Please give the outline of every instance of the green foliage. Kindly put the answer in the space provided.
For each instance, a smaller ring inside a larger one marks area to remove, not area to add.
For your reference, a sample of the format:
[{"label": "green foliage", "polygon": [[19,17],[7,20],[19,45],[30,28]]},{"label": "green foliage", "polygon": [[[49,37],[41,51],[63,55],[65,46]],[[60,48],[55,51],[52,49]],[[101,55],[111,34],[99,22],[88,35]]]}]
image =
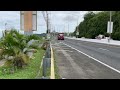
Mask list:
[{"label": "green foliage", "polygon": [[[109,12],[107,11],[104,11],[100,12],[96,14],[92,12],[87,12],[89,13],[85,14],[84,19],[79,25],[79,37],[94,38],[100,34],[102,34],[106,36],[106,37],[110,35],[108,34],[107,33],[107,23],[109,20]],[[114,22],[113,29],[112,38],[116,40],[120,40],[119,38],[120,30],[120,11],[112,11],[112,18],[113,24]],[[74,34],[75,37],[77,29],[78,28],[76,28],[73,34]]]},{"label": "green foliage", "polygon": [[26,36],[22,34],[21,34],[16,30],[12,29],[11,31],[7,32],[5,30],[5,34],[4,37],[1,38],[0,46],[2,50],[2,52],[1,56],[7,56],[5,55],[9,56],[13,56],[14,57],[13,62],[13,66],[17,66],[19,69],[19,67],[22,68],[23,66],[24,65],[28,63],[29,59],[30,58],[26,56],[26,55],[27,54],[22,51],[26,48],[30,49],[29,48],[34,48],[38,49],[39,42],[34,44],[33,46],[29,47],[28,47],[27,42],[28,42],[33,39],[36,40],[40,40],[41,38],[39,36],[35,35]]},{"label": "green foliage", "polygon": [[48,41],[45,41],[42,45],[41,49],[42,48],[44,50],[46,50],[48,45]]},{"label": "green foliage", "polygon": [[34,53],[34,57],[36,57],[34,59],[30,60],[29,65],[28,64],[25,68],[21,70],[22,69],[18,69],[14,74],[4,74],[3,76],[2,71],[2,69],[1,71],[2,67],[0,67],[0,79],[34,79],[38,73],[38,72],[40,68],[39,69],[40,65],[40,64],[42,60],[43,56],[45,52],[44,50],[40,49],[39,49],[37,53]]},{"label": "green foliage", "polygon": [[104,37],[109,37],[111,35],[108,33],[103,34],[106,36]]},{"label": "green foliage", "polygon": [[120,32],[116,32],[112,34],[112,38],[115,40],[120,40]]},{"label": "green foliage", "polygon": [[88,11],[88,13],[84,15],[84,20],[88,20],[96,15],[94,13],[90,11],[89,13]]},{"label": "green foliage", "polygon": [[19,34],[16,30],[12,30],[4,36],[1,40],[0,44],[1,48],[5,49],[4,50],[4,54],[8,54],[12,56],[16,55],[18,53],[22,52],[24,48],[25,48],[27,44],[25,40],[25,36],[21,34]]},{"label": "green foliage", "polygon": [[30,35],[26,36],[26,42],[28,42],[33,39],[35,40],[39,40],[43,39],[39,36],[35,35]]}]

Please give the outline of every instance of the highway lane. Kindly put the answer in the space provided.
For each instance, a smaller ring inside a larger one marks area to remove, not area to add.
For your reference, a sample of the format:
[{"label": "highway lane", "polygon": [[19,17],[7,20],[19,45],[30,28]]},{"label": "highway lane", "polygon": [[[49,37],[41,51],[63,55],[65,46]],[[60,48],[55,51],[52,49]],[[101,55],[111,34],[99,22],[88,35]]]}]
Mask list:
[{"label": "highway lane", "polygon": [[[114,61],[112,61],[111,57],[113,56],[113,59],[115,59],[115,62],[111,64],[113,64],[115,66],[114,64],[118,62],[119,62],[119,55],[117,57],[117,55],[115,56],[114,54],[119,54],[119,48],[120,47],[110,46],[103,44],[91,43],[82,41],[67,39],[63,40],[53,40],[52,45],[53,46],[56,59],[57,65],[59,69],[59,73],[61,77],[61,78],[72,79],[120,79],[120,73],[119,73],[114,70],[113,70],[98,62],[77,51],[78,50],[82,51],[83,52],[88,54],[89,55],[102,61],[105,63],[106,62],[110,64],[110,63]],[[109,57],[111,60],[109,61],[108,62]],[[73,48],[69,47],[70,46],[72,46]],[[76,49],[72,49],[74,48],[75,48]],[[104,54],[107,53],[109,54]],[[110,57],[108,56],[111,55]],[[68,44],[69,46],[67,46]],[[118,66],[117,67],[118,69]]]},{"label": "highway lane", "polygon": [[107,64],[114,68],[118,70],[120,70],[120,47],[116,46],[109,45],[105,44],[101,44],[97,43],[89,42],[77,40],[67,39],[66,38],[63,42],[81,51],[99,60],[105,63],[106,64]]}]

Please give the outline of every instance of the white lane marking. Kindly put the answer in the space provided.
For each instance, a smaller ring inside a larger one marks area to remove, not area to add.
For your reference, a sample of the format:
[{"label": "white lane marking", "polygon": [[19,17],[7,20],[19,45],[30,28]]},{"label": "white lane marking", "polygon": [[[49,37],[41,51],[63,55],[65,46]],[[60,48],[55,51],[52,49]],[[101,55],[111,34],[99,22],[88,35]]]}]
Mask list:
[{"label": "white lane marking", "polygon": [[74,51],[66,50],[56,50],[59,51],[65,51],[72,52]]},{"label": "white lane marking", "polygon": [[74,48],[71,46],[67,44],[63,43],[65,45],[81,53],[94,60],[98,62],[111,69],[119,73],[120,73],[120,71],[106,64],[95,58],[81,51],[76,49],[77,48]]},{"label": "white lane marking", "polygon": [[61,79],[65,79],[67,78],[63,78]]},{"label": "white lane marking", "polygon": [[105,51],[110,51],[107,49],[101,48],[97,48]]},{"label": "white lane marking", "polygon": [[57,43],[51,45],[57,45],[61,43],[62,42],[59,42]]}]

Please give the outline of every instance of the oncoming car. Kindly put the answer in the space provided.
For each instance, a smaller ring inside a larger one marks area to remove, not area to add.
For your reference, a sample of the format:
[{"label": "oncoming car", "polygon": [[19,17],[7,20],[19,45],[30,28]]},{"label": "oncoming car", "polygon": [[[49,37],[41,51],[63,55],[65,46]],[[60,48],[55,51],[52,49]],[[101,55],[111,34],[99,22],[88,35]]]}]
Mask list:
[{"label": "oncoming car", "polygon": [[58,40],[64,40],[64,33],[58,33],[58,38],[57,36]]}]

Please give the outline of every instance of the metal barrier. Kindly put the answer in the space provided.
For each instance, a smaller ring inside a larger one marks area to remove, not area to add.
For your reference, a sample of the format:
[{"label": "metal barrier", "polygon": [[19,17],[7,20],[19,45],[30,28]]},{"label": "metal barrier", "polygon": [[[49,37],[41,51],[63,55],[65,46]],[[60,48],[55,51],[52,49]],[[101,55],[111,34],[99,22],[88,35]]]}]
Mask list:
[{"label": "metal barrier", "polygon": [[46,77],[47,69],[50,68],[51,64],[51,55],[50,42],[48,42],[47,48],[45,53],[45,57],[43,59],[43,63],[42,67],[43,65],[43,69],[42,72],[43,70],[42,75],[43,75],[42,79],[46,79]]},{"label": "metal barrier", "polygon": [[42,75],[43,75],[42,79],[48,79],[46,76],[47,70],[49,67],[50,71],[50,79],[55,79],[54,68],[54,64],[53,51],[51,45],[51,43],[49,41],[48,44],[45,54],[45,57],[43,59],[43,63],[42,67],[43,65],[43,70]]}]

